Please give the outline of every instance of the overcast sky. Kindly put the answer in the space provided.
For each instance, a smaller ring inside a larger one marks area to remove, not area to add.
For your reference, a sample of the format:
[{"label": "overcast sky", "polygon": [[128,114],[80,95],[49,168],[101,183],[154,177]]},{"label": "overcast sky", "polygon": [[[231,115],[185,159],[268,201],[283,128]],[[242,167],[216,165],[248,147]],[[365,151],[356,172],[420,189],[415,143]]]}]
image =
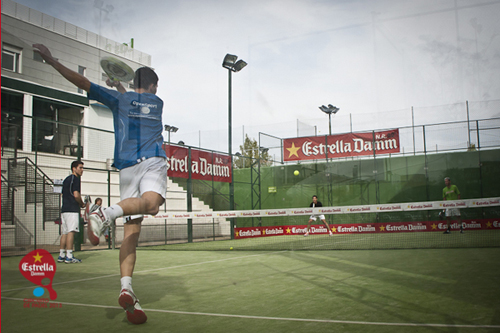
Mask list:
[{"label": "overcast sky", "polygon": [[[172,137],[172,141],[182,140],[192,145],[227,151],[228,72],[220,66],[226,53],[235,54],[249,63],[240,73],[233,74],[233,140],[236,146],[242,143],[243,130],[257,140],[259,131],[282,137],[291,137],[297,134],[297,120],[300,125],[299,135],[314,134],[314,125],[320,134],[328,134],[328,116],[319,110],[317,106],[331,104],[341,107],[339,113],[333,117],[332,132],[337,133],[350,131],[350,114],[354,131],[411,125],[411,107],[415,107],[415,123],[466,119],[465,100],[470,101],[472,119],[500,116],[500,1],[486,0],[344,0],[175,0],[104,0],[104,7],[111,5],[115,8],[102,18],[101,35],[119,42],[128,42],[134,37],[135,48],[152,56],[152,65],[160,76],[158,95],[165,101],[164,123],[181,128]],[[99,33],[99,11],[94,5],[94,0],[16,0],[22,4],[94,32]]]}]

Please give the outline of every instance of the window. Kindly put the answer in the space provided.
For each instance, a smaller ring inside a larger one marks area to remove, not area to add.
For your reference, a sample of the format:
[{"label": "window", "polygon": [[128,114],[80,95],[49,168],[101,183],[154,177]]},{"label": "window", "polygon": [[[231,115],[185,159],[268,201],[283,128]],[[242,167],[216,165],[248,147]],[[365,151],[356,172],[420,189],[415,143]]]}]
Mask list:
[{"label": "window", "polygon": [[17,73],[21,73],[21,65],[20,67],[22,49],[6,44],[2,44],[2,57],[1,64],[3,69],[6,69]]},{"label": "window", "polygon": [[[78,66],[78,73],[84,76],[86,76],[86,68],[82,66]],[[82,89],[78,88],[78,93],[84,93],[84,91]]]},{"label": "window", "polygon": [[[42,152],[70,155],[78,151],[78,143],[82,141],[78,137],[78,126],[82,121],[83,117],[82,108],[47,99],[34,96],[33,101],[32,150]],[[82,153],[84,148],[79,147]]]},{"label": "window", "polygon": [[2,90],[1,93],[1,142],[2,148],[6,147],[13,148],[22,149],[23,125],[23,95],[21,94]]}]

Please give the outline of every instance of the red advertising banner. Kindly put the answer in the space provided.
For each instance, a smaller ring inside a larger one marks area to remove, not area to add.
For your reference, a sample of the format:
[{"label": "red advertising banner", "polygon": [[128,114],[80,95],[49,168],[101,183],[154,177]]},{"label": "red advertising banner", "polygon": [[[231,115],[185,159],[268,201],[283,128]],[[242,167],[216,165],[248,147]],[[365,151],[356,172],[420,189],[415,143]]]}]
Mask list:
[{"label": "red advertising banner", "polygon": [[[395,222],[362,224],[337,224],[329,225],[334,235],[343,234],[376,233],[422,232],[431,232],[435,231],[442,232],[447,229],[447,225],[446,221],[426,221],[422,222]],[[235,238],[237,239],[284,235],[302,235],[306,233],[307,229],[307,225],[290,225],[286,226],[262,227],[235,228]],[[497,219],[482,219],[478,220],[468,220],[462,221],[463,230],[500,230],[500,221]],[[321,234],[328,234],[327,228],[323,225],[311,225],[310,235]],[[460,230],[460,225],[456,222],[450,224],[452,230]]]},{"label": "red advertising banner", "polygon": [[294,161],[345,157],[368,155],[373,155],[373,149],[377,154],[400,153],[400,141],[398,128],[386,131],[359,133],[349,133],[337,135],[305,137],[284,139],[283,144],[284,161]]},{"label": "red advertising banner", "polygon": [[[205,180],[221,182],[230,182],[232,169],[230,159],[228,155],[226,155],[199,150],[191,148],[191,169],[192,179]],[[189,178],[188,160],[188,148],[165,144],[164,147],[167,157],[168,167],[168,176],[170,177]]]}]

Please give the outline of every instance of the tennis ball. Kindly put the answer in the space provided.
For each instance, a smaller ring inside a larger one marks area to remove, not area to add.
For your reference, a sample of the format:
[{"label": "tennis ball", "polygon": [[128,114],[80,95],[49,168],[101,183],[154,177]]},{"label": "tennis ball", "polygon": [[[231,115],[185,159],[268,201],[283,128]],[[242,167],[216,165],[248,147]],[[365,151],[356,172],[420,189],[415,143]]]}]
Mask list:
[{"label": "tennis ball", "polygon": [[230,247],[230,250],[233,250],[233,247]]},{"label": "tennis ball", "polygon": [[299,175],[299,171],[297,170],[295,170],[294,173],[295,176],[298,176]]}]

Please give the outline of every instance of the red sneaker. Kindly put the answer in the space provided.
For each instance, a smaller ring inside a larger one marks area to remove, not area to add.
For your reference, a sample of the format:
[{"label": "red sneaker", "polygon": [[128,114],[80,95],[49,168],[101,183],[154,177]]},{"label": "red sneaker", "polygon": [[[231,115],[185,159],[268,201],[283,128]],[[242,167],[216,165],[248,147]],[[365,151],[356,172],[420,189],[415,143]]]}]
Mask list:
[{"label": "red sneaker", "polygon": [[122,289],[121,293],[120,293],[118,302],[121,307],[126,311],[128,321],[134,324],[142,324],[147,321],[147,317],[142,309],[136,296],[131,291],[126,289]]}]

